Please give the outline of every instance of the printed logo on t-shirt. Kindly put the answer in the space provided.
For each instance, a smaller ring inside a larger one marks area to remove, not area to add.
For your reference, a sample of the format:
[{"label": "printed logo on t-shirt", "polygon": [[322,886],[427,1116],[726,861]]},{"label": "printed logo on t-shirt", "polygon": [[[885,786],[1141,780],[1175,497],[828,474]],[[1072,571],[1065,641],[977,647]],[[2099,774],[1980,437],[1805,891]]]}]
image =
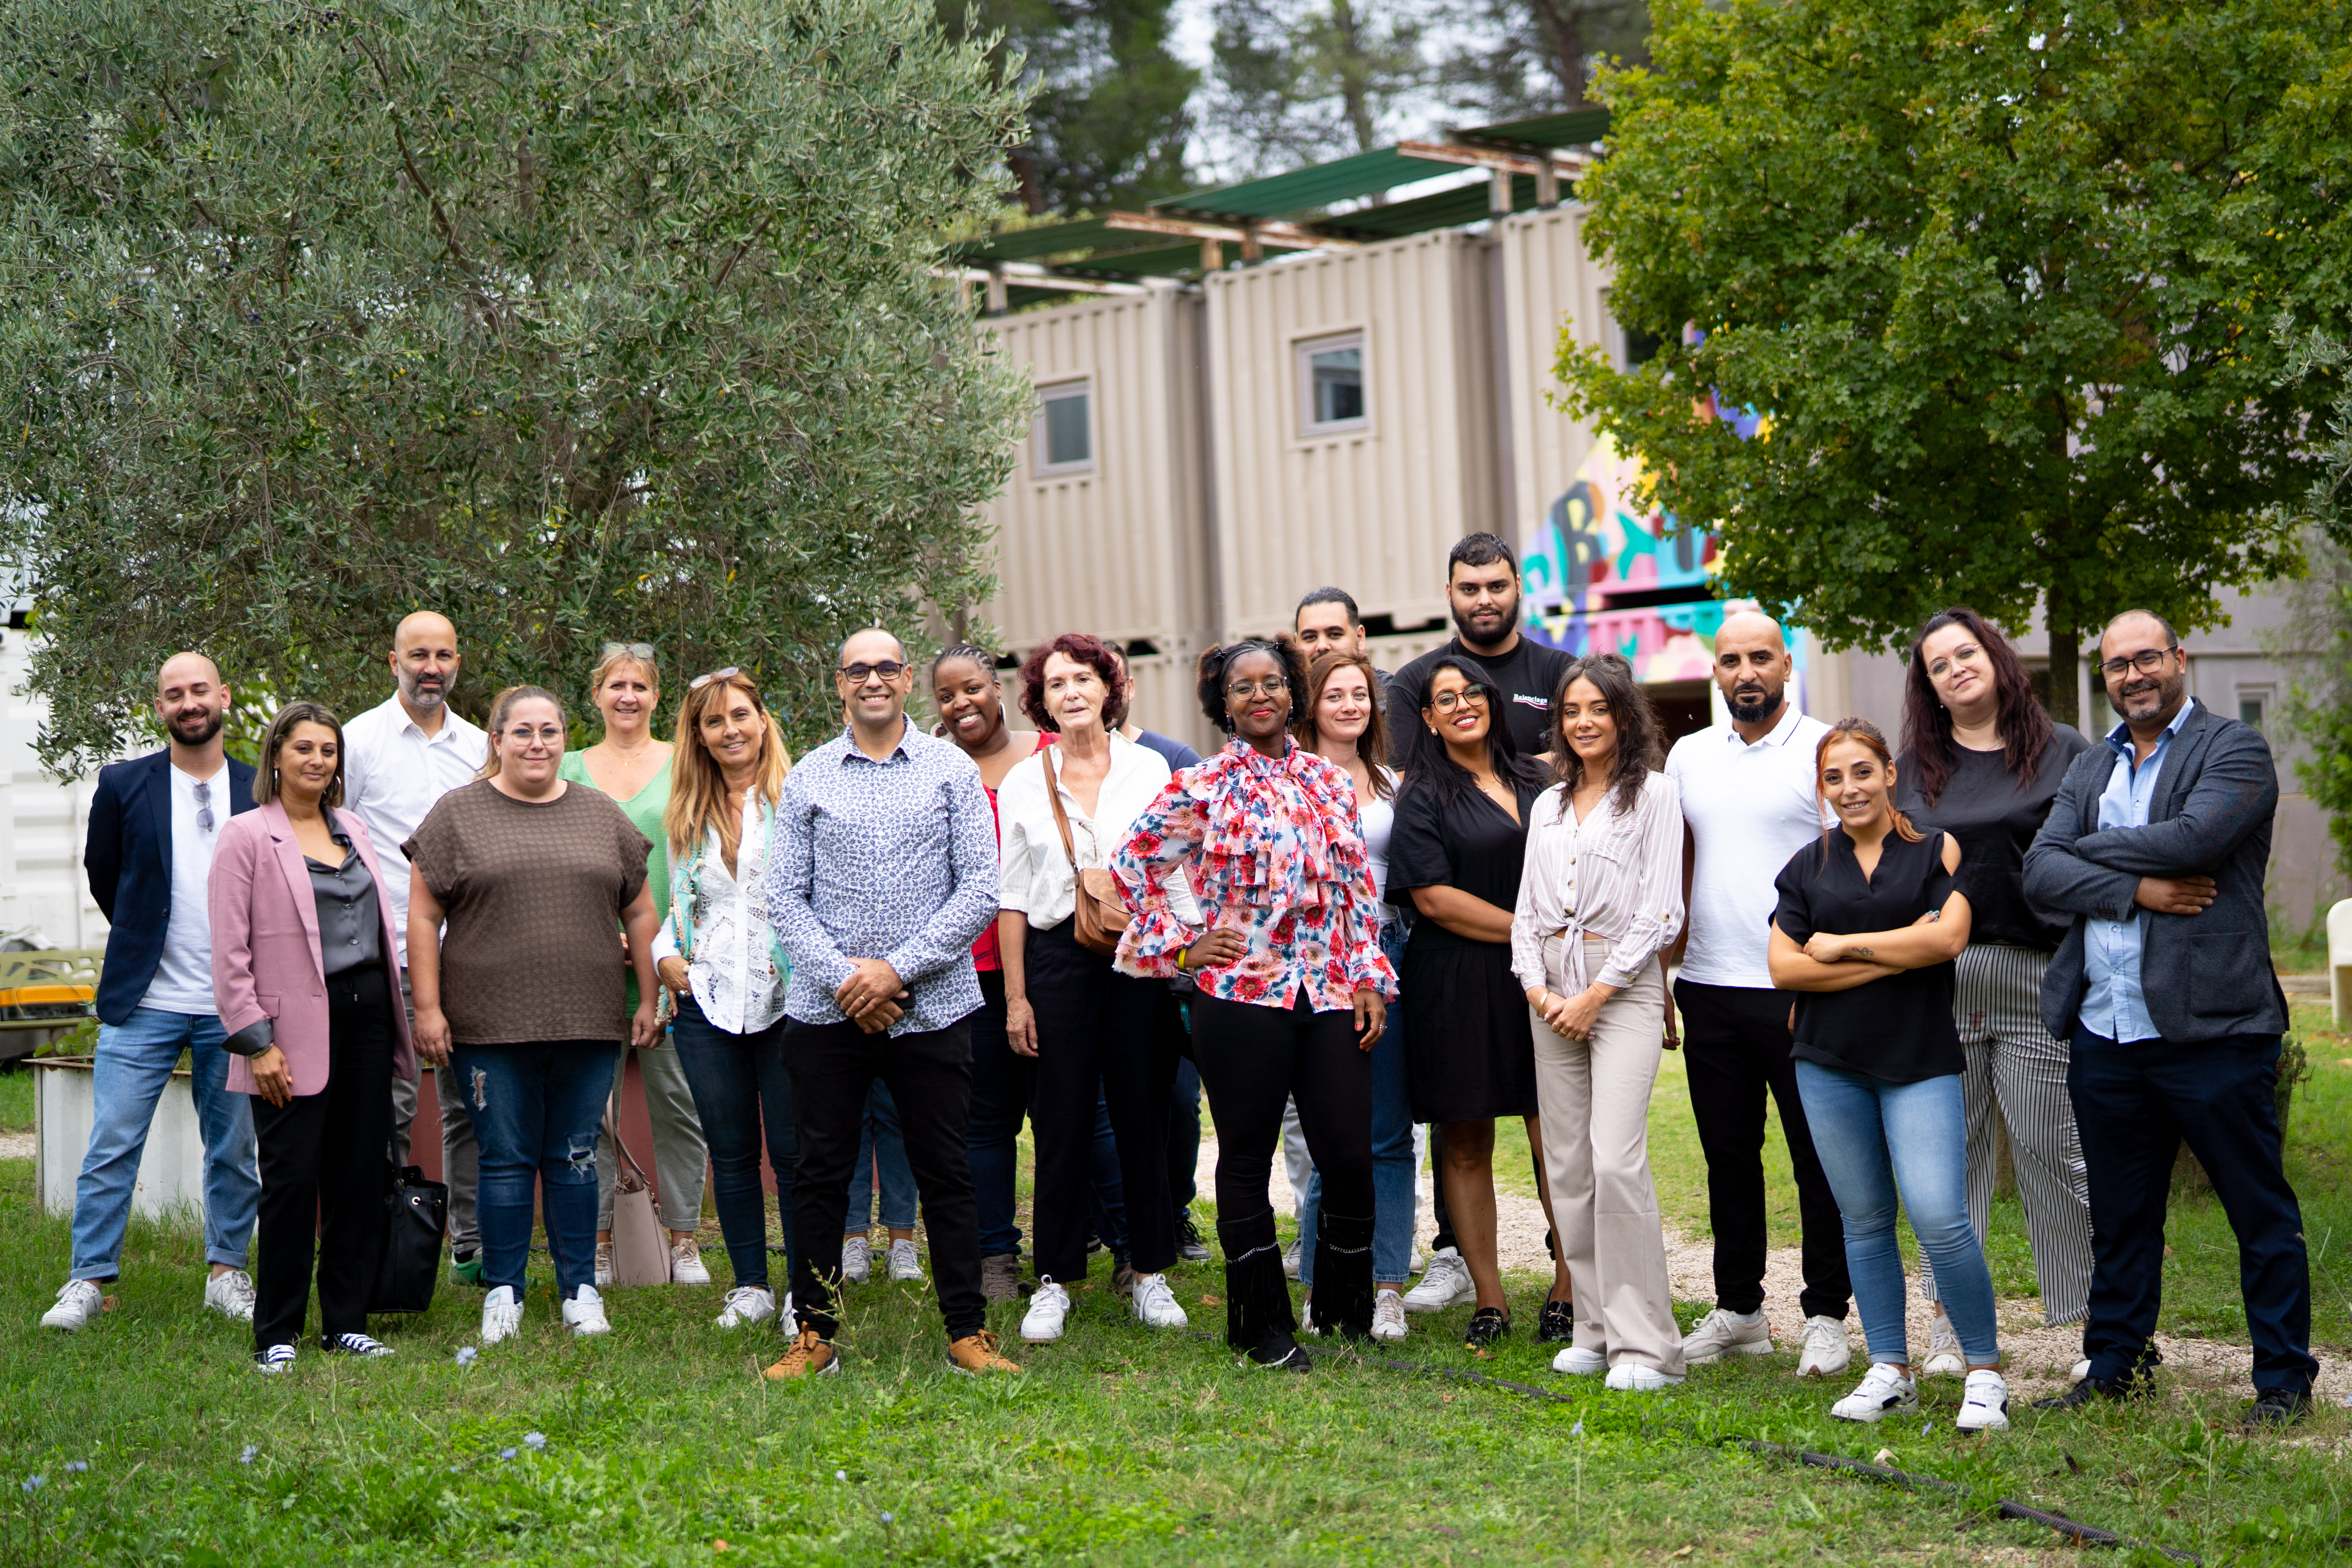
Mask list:
[{"label": "printed logo on t-shirt", "polygon": [[1546,697],[1537,694],[1515,693],[1511,695],[1511,701],[1539,710],[1548,710],[1549,701]]}]

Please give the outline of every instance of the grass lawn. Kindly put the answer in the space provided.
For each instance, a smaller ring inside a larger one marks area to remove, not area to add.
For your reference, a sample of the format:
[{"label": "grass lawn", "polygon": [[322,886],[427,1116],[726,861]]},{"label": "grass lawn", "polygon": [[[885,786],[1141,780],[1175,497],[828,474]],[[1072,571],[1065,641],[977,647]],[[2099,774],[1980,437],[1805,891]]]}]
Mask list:
[{"label": "grass lawn", "polygon": [[[475,1337],[478,1296],[446,1286],[428,1315],[376,1321],[401,1353],[388,1364],[332,1363],[311,1350],[285,1379],[255,1376],[242,1330],[198,1310],[201,1247],[186,1234],[142,1226],[132,1234],[116,1314],[73,1339],[33,1327],[68,1265],[65,1226],[35,1215],[30,1163],[0,1162],[0,1564],[814,1563],[1758,1562],[2040,1561],[2054,1537],[1990,1511],[2004,1496],[2221,1563],[2309,1563],[2343,1550],[2352,1411],[2327,1407],[2286,1439],[2238,1437],[2242,1392],[2174,1385],[2154,1405],[2046,1421],[2021,1408],[2011,1432],[1966,1442],[1949,1429],[1958,1384],[1929,1383],[1921,1416],[1870,1429],[1829,1421],[1830,1391],[1791,1378],[1792,1356],[1696,1371],[1681,1391],[1635,1397],[1556,1375],[1528,1337],[1475,1363],[1457,1345],[1467,1308],[1415,1322],[1395,1360],[1434,1373],[1463,1367],[1566,1394],[1568,1404],[1329,1357],[1306,1379],[1241,1371],[1208,1335],[1147,1335],[1117,1310],[1102,1263],[1064,1342],[1011,1349],[1027,1375],[982,1384],[948,1375],[927,1291],[877,1282],[852,1295],[845,1375],[809,1386],[766,1385],[751,1375],[774,1340],[724,1336],[709,1325],[726,1279],[706,1290],[614,1291],[609,1340],[568,1342],[542,1283],[531,1295],[524,1338],[460,1368],[454,1353]],[[2317,1076],[2299,1099],[2290,1152],[2318,1268],[2318,1340],[2352,1349],[2352,1272],[2339,1259],[2352,1234],[2352,1042],[2301,1011]],[[2228,1229],[2208,1198],[2175,1205],[2166,1321],[2171,1331],[2242,1335]],[[1676,1224],[1704,1227],[1704,1183],[1677,1063],[1670,1063],[1653,1118],[1662,1193]],[[1909,1493],[1748,1454],[1735,1440],[1751,1438],[1889,1461],[1962,1486],[1960,1497]],[[1220,1270],[1183,1267],[1178,1288],[1200,1331],[1222,1328]],[[2032,1292],[2022,1240],[1996,1244],[1996,1280],[2006,1295]],[[1498,1160],[1507,1185],[1527,1182],[1523,1137],[1507,1136]],[[1532,1325],[1544,1280],[1515,1279],[1515,1316]],[[0,1127],[16,1119],[13,1074],[0,1076]],[[1017,1306],[991,1320],[1013,1338]]]}]

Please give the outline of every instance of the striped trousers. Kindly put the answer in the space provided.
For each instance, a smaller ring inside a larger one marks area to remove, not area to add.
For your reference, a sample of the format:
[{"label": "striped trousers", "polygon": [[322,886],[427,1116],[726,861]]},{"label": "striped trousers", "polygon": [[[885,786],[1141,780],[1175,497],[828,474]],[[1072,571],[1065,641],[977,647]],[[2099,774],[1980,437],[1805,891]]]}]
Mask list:
[{"label": "striped trousers", "polygon": [[[1956,963],[1955,1018],[1966,1057],[1963,1088],[1967,1125],[1967,1207],[1980,1245],[1986,1237],[1996,1175],[1994,1116],[2006,1126],[2047,1324],[2058,1326],[2085,1319],[2094,1263],[2085,1167],[2067,1083],[2069,1047],[2047,1035],[2040,1016],[2041,987],[2049,955],[2038,950],[1996,942],[1970,943]],[[1933,1275],[1923,1268],[1920,1287],[1927,1300],[1937,1299]]]}]

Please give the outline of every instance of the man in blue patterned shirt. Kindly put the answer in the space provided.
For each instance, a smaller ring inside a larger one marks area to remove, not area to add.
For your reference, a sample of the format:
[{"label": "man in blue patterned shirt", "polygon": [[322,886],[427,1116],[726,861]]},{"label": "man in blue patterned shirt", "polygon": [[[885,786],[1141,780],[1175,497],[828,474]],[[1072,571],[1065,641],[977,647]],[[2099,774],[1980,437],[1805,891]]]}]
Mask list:
[{"label": "man in blue patterned shirt", "polygon": [[[778,805],[761,900],[793,964],[782,1054],[792,1083],[800,1153],[792,1209],[796,1237],[841,1236],[868,1089],[878,1077],[895,1100],[928,1233],[937,1298],[948,1328],[950,1367],[964,1373],[1017,1372],[985,1327],[975,1195],[965,1149],[971,1091],[968,1016],[982,1002],[970,947],[998,910],[998,852],[992,814],[975,763],[953,742],[922,734],[905,716],[915,677],[902,645],[890,632],[872,627],[849,637],[839,650],[836,685],[849,719],[844,733],[811,752],[790,773]],[[829,1251],[799,1247],[793,1294],[801,1330],[792,1350],[765,1372],[772,1379],[837,1373],[833,1281],[819,1278],[814,1259]]]}]

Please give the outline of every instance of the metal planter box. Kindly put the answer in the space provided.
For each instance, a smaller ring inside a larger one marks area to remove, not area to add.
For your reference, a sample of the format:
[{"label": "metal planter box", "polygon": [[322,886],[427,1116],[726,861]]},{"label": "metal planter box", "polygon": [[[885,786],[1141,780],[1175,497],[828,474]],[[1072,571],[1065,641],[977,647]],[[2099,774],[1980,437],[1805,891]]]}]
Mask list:
[{"label": "metal planter box", "polygon": [[[94,1061],[88,1058],[38,1058],[28,1064],[36,1072],[37,1194],[41,1213],[68,1217],[73,1211],[77,1179],[94,1121]],[[200,1220],[203,1196],[204,1142],[194,1105],[189,1073],[174,1070],[159,1101],[143,1151],[131,1208],[136,1216],[160,1221],[189,1223]]]}]

